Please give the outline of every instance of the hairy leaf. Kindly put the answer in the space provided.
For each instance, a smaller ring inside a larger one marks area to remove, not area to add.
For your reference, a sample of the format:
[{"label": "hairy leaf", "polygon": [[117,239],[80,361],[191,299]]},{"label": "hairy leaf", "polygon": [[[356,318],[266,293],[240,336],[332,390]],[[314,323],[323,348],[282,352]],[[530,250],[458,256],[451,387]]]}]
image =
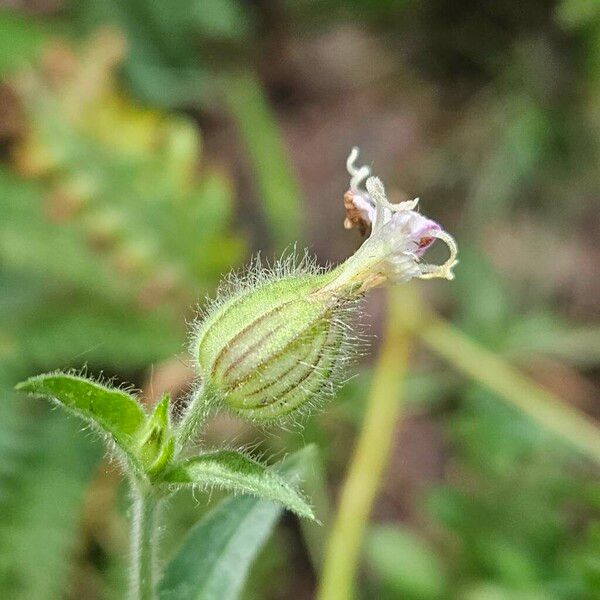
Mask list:
[{"label": "hairy leaf", "polygon": [[152,414],[148,419],[141,437],[140,452],[140,456],[146,472],[152,477],[157,475],[164,470],[173,456],[175,439],[172,430],[169,415],[170,396],[166,392],[160,401],[156,405]]},{"label": "hairy leaf", "polygon": [[[238,597],[251,564],[268,537],[282,511],[281,506],[264,500],[243,496],[228,498],[211,511],[191,530],[179,551],[167,566],[159,588],[160,600],[207,600],[217,598],[221,600],[232,600]],[[287,458],[278,469],[279,474],[288,481],[296,479],[312,460],[315,446],[308,446],[301,451]]]},{"label": "hairy leaf", "polygon": [[247,493],[278,502],[298,515],[311,519],[315,519],[313,511],[299,491],[274,470],[258,462],[239,452],[228,450],[223,450],[200,455],[186,460],[175,466],[165,474],[164,481],[168,483],[204,487],[217,486],[234,492]]},{"label": "hairy leaf", "polygon": [[133,396],[121,390],[111,388],[76,375],[56,373],[51,373],[32,377],[17,385],[17,390],[49,398],[87,421],[109,436],[133,463],[137,463],[134,438],[141,430],[146,420],[146,416],[140,405]]}]

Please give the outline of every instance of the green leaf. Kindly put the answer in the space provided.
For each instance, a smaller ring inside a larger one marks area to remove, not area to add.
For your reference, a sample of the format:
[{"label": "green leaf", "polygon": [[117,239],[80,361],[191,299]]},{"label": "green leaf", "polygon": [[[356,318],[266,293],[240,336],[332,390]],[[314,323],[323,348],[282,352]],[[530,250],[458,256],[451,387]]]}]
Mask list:
[{"label": "green leaf", "polygon": [[229,78],[224,89],[229,108],[239,130],[255,175],[258,195],[261,200],[272,240],[277,248],[282,249],[288,246],[291,240],[302,241],[304,228],[302,202],[298,187],[274,112],[269,104],[265,91],[260,81],[252,71]]},{"label": "green leaf", "polygon": [[133,396],[121,390],[111,388],[76,375],[56,373],[51,373],[32,377],[16,386],[17,390],[48,398],[89,422],[111,438],[133,464],[137,465],[135,438],[141,431],[146,420],[146,416],[140,405]]},{"label": "green leaf", "polygon": [[101,456],[99,445],[85,436],[78,435],[79,424],[56,411],[51,412],[47,406],[18,399],[0,385],[0,531],[0,597],[15,600],[58,600],[65,597],[72,575],[73,553],[77,551],[81,509],[90,480]]},{"label": "green leaf", "polygon": [[139,453],[146,472],[150,477],[154,477],[163,471],[173,456],[175,444],[175,440],[170,422],[169,411],[170,396],[166,392],[157,404],[142,433]]},{"label": "green leaf", "polygon": [[594,0],[562,0],[557,6],[555,10],[556,19],[561,26],[568,30],[576,30],[591,25],[593,26],[594,21],[600,19],[600,4]]},{"label": "green leaf", "polygon": [[[180,351],[184,329],[166,312],[138,312],[125,305],[105,303],[92,292],[86,297],[69,290],[69,311],[64,311],[64,298],[42,293],[37,296],[35,310],[28,307],[13,321],[0,325],[2,337],[11,343],[11,351],[23,364],[35,364],[42,370],[72,363],[75,359],[123,373],[145,368],[150,363],[162,360]],[[23,278],[26,283],[34,278]]]},{"label": "green leaf", "polygon": [[[167,566],[159,586],[159,600],[233,600],[238,598],[252,561],[256,557],[276,523],[282,511],[281,506],[267,501],[245,496],[228,498],[211,511],[190,531],[181,548]],[[287,481],[295,480],[313,459],[314,446],[309,446],[287,458],[277,470]]]},{"label": "green leaf", "polygon": [[249,17],[246,5],[235,0],[194,0],[191,4],[191,17],[197,29],[205,35],[216,38],[233,40],[242,38],[249,32]]},{"label": "green leaf", "polygon": [[313,512],[301,493],[274,470],[254,460],[239,452],[230,450],[222,450],[196,456],[185,460],[168,471],[163,478],[166,483],[204,487],[216,486],[235,492],[251,494],[280,503],[300,516],[315,520]]},{"label": "green leaf", "polygon": [[389,592],[395,597],[419,600],[433,600],[437,598],[446,597],[446,585],[444,572],[436,554],[429,548],[425,542],[405,528],[389,525],[383,525],[370,528],[365,544],[365,552],[368,564]]},{"label": "green leaf", "polygon": [[0,74],[3,78],[28,64],[38,55],[44,39],[44,34],[39,22],[35,20],[31,14],[21,14],[13,10],[1,9],[0,14]]}]

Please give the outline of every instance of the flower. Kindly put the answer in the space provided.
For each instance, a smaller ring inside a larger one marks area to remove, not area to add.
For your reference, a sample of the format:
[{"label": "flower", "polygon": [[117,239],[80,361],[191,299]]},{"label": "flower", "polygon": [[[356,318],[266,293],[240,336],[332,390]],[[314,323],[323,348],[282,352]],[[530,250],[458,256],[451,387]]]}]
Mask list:
[{"label": "flower", "polygon": [[[344,225],[347,229],[357,227],[364,236],[370,228],[370,234],[357,252],[337,269],[337,277],[325,286],[324,291],[342,293],[357,289],[362,292],[387,282],[394,284],[405,282],[413,278],[428,279],[439,278],[454,279],[453,268],[457,263],[457,246],[452,236],[442,229],[439,224],[416,211],[419,199],[392,204],[387,198],[383,184],[377,177],[370,176],[370,169],[366,166],[356,167],[355,163],[359,153],[358,148],[353,148],[347,160],[347,169],[351,177],[349,189],[344,196],[346,215]],[[441,265],[429,264],[420,260],[431,245],[439,238],[449,247],[449,258]],[[365,188],[361,187],[366,178]]]},{"label": "flower", "polygon": [[[452,279],[457,251],[453,238],[436,223],[415,211],[419,199],[395,204],[389,203],[381,180],[371,176],[369,167],[355,167],[358,150],[354,147],[346,163],[351,177],[350,188],[343,198],[346,211],[345,228],[357,227],[367,238],[358,250],[342,264],[332,269],[321,269],[306,259],[295,265],[294,256],[270,269],[262,267],[259,260],[243,277],[232,277],[196,324],[190,348],[203,384],[214,402],[227,407],[242,418],[260,422],[276,421],[291,415],[301,414],[331,395],[343,381],[347,366],[359,344],[359,337],[353,333],[360,299],[367,290],[387,282],[400,283],[415,278],[428,279],[437,277]],[[421,262],[422,257],[437,238],[445,241],[451,254],[443,265],[434,265]]]}]

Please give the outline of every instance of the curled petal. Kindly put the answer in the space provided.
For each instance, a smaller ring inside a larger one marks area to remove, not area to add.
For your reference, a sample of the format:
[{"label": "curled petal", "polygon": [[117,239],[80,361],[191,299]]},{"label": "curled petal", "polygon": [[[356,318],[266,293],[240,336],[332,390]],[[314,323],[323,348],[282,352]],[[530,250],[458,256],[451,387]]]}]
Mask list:
[{"label": "curled petal", "polygon": [[424,279],[443,278],[449,280],[454,280],[454,274],[452,270],[458,262],[457,257],[457,246],[453,237],[444,230],[431,232],[432,237],[440,239],[448,246],[450,253],[449,257],[442,265],[424,264],[418,265],[421,272],[419,278]]}]

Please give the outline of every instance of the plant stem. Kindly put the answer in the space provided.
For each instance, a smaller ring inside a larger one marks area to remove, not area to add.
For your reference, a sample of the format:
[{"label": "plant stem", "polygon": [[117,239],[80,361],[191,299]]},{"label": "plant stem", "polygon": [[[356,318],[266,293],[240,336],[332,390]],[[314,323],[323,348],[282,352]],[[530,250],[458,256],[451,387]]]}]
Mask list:
[{"label": "plant stem", "polygon": [[410,286],[402,286],[391,294],[385,340],[376,368],[362,428],[341,494],[338,512],[332,527],[326,547],[322,578],[318,595],[319,600],[347,600],[353,596],[354,579],[363,535],[389,449],[394,426],[400,409],[398,390],[405,373],[410,339],[416,335],[431,349],[475,381],[487,387],[541,425],[554,432],[589,456],[600,461],[600,431],[593,422],[550,392],[545,390],[498,356],[483,347],[456,328],[425,308]]},{"label": "plant stem", "polygon": [[441,356],[454,367],[494,392],[542,426],[555,433],[593,459],[600,461],[600,430],[590,419],[550,392],[544,389],[498,356],[480,345],[449,323],[430,313],[415,331],[429,348]]},{"label": "plant stem", "polygon": [[348,600],[353,594],[355,574],[365,528],[369,517],[387,459],[397,418],[401,407],[399,393],[406,369],[410,339],[405,326],[406,310],[410,310],[410,292],[403,288],[398,288],[390,292],[385,338],[376,367],[362,427],[341,493],[338,511],[326,546],[321,583],[318,595],[319,600]]},{"label": "plant stem", "polygon": [[210,393],[203,384],[194,391],[194,392],[177,427],[177,445],[174,453],[179,454],[194,437],[203,422],[205,422],[209,415],[209,401]]},{"label": "plant stem", "polygon": [[134,504],[131,532],[131,587],[130,592],[131,600],[154,600],[156,580],[157,524],[160,501],[159,498],[141,484],[132,483],[132,492]]}]

